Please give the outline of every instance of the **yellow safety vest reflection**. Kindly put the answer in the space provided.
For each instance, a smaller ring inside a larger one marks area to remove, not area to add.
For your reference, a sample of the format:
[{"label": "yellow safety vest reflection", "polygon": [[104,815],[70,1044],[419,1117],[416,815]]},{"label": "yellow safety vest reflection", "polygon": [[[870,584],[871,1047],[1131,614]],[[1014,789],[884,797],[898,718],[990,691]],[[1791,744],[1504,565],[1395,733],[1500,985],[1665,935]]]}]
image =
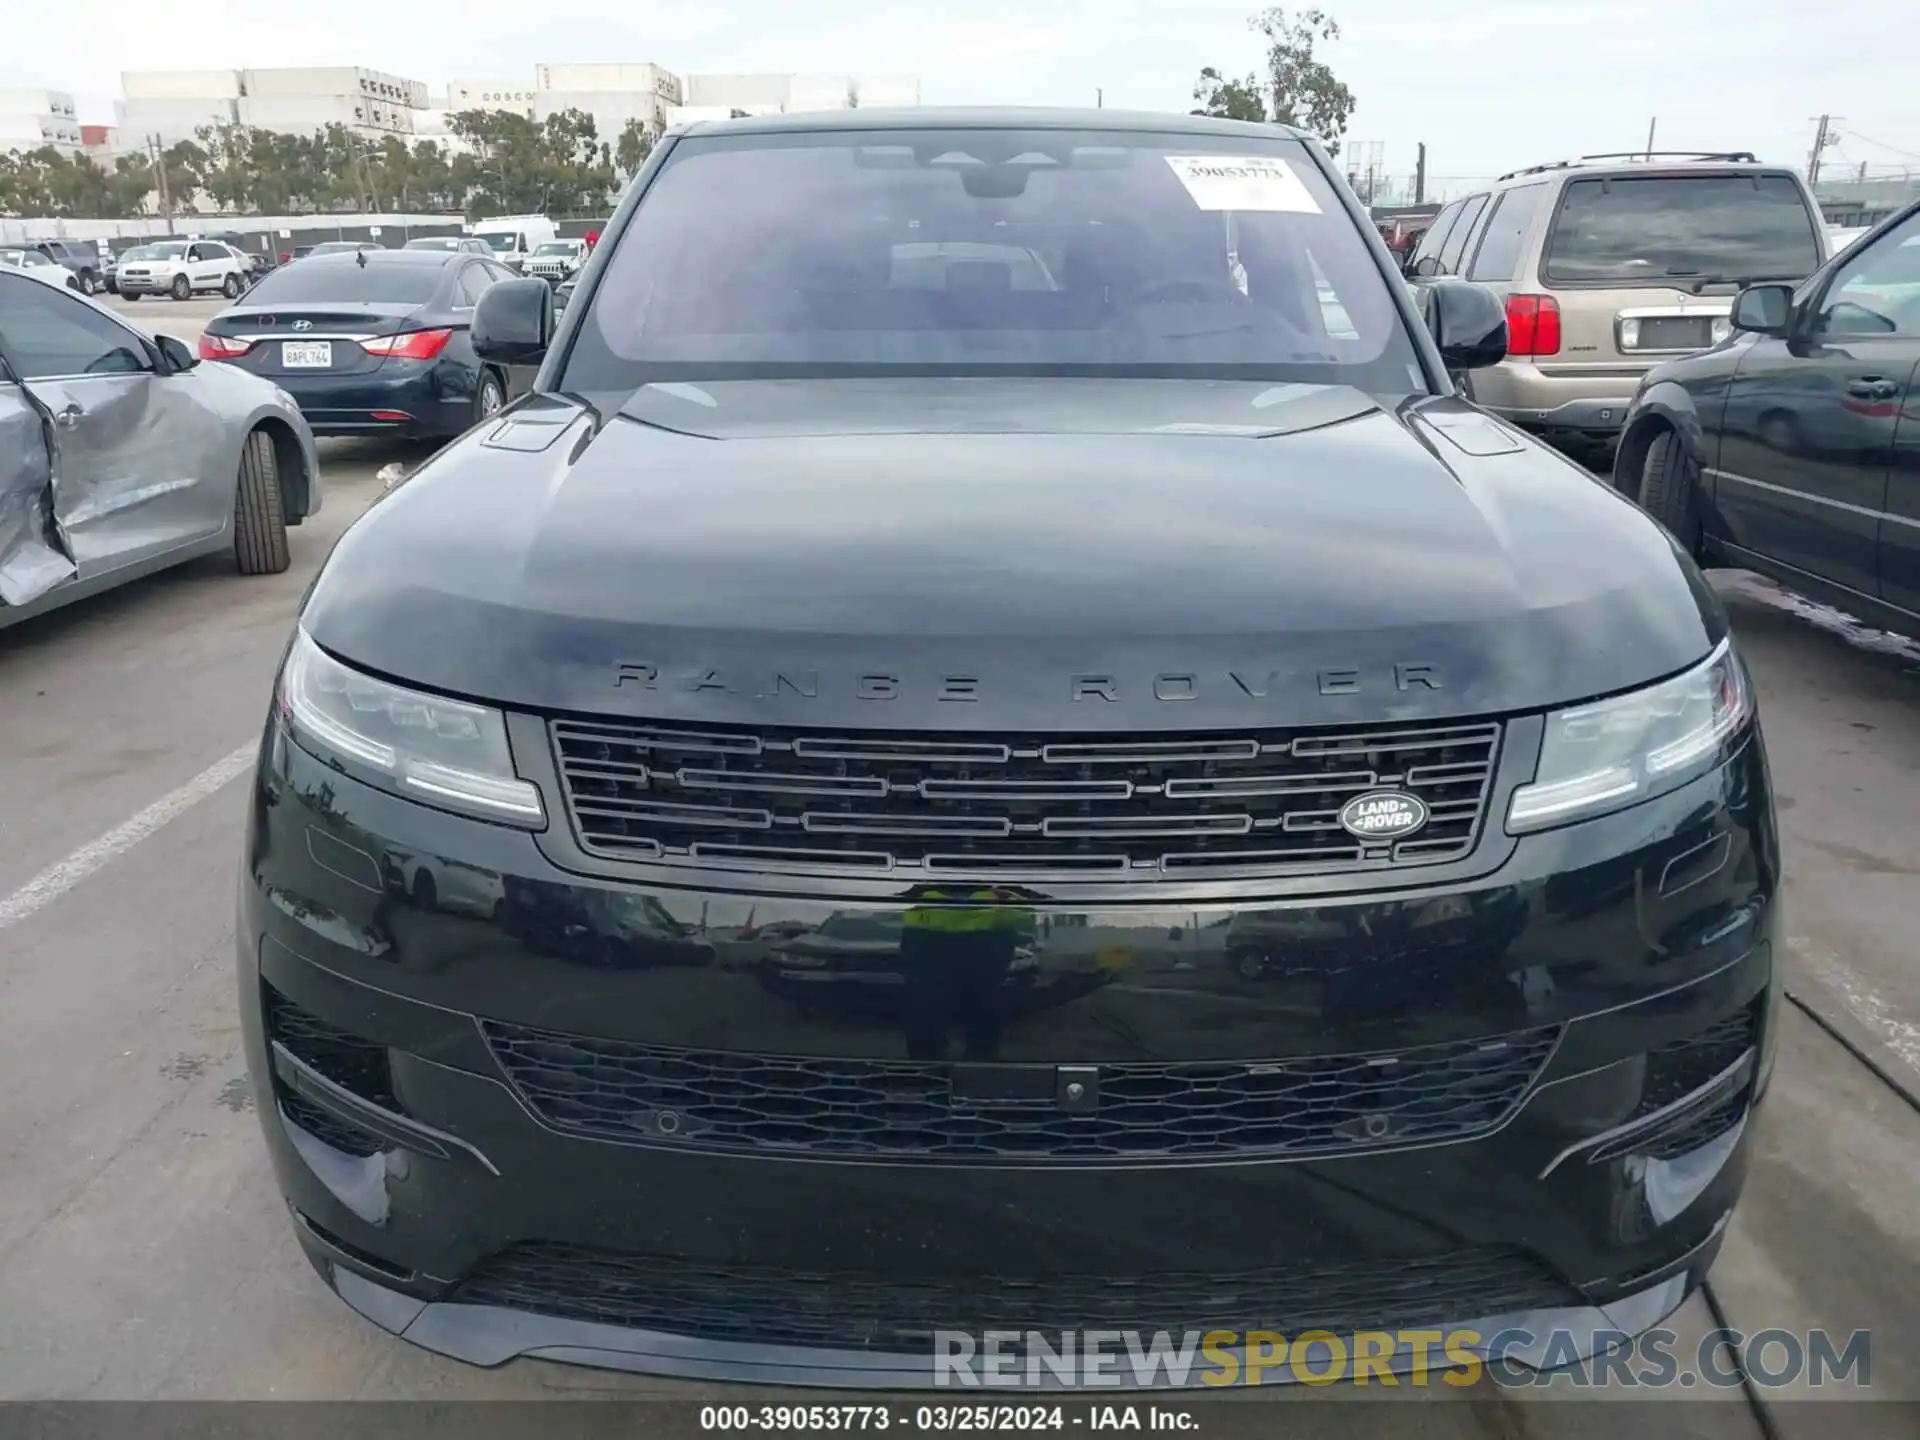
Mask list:
[{"label": "yellow safety vest reflection", "polygon": [[903,923],[908,928],[949,933],[976,933],[1004,929],[1022,929],[1031,921],[1031,912],[1024,907],[1007,907],[1005,893],[991,888],[964,893],[937,891],[923,892],[923,901],[949,902],[939,905],[917,905],[906,912]]}]

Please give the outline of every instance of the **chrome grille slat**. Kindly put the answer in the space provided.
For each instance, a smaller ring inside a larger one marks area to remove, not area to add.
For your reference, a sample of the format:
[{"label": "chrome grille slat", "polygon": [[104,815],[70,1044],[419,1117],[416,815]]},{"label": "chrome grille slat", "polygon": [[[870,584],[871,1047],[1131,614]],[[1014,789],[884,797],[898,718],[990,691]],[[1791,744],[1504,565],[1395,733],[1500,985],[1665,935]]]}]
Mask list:
[{"label": "chrome grille slat", "polygon": [[[1113,736],[848,734],[560,719],[549,728],[570,819],[586,853],[616,860],[658,859],[670,864],[815,872],[1030,875],[1055,877],[1244,875],[1264,869],[1292,874],[1433,864],[1467,855],[1481,833],[1502,731],[1498,723],[1379,726],[1368,729]],[[1409,789],[1428,805],[1427,826],[1396,844],[1359,842],[1338,826],[1341,805],[1372,788]]]}]

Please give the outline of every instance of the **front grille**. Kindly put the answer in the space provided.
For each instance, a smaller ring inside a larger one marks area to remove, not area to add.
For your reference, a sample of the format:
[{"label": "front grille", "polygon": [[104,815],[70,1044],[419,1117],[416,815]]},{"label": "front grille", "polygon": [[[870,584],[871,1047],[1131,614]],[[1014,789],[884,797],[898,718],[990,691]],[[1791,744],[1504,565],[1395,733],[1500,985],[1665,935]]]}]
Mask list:
[{"label": "front grille", "polygon": [[1498,1127],[1516,1110],[1554,1049],[1558,1028],[1541,1028],[1493,1040],[1424,1046],[1393,1052],[1242,1062],[1124,1063],[1097,1067],[1095,1108],[1071,1113],[1050,1100],[985,1103],[955,1095],[955,1066],[940,1062],[757,1056],[573,1036],[488,1021],[482,1027],[504,1070],[532,1109],[557,1129],[603,1138],[739,1152],[876,1157],[920,1161],[1179,1161],[1212,1157],[1307,1156],[1468,1139]]},{"label": "front grille", "polygon": [[1579,1304],[1579,1297],[1523,1251],[1504,1247],[1473,1247],[1429,1257],[1294,1265],[1232,1272],[1174,1272],[1148,1276],[1094,1275],[911,1277],[863,1272],[826,1273],[715,1264],[546,1243],[522,1243],[493,1256],[455,1290],[452,1300],[707,1339],[919,1353],[933,1350],[935,1332],[1124,1330],[1180,1336],[1188,1331],[1269,1329],[1290,1337],[1318,1328],[1343,1336],[1364,1330],[1413,1328]]},{"label": "front grille", "polygon": [[[585,850],[620,860],[666,860],[703,866],[998,877],[1030,873],[1100,878],[1146,878],[1380,868],[1436,863],[1465,855],[1474,845],[1490,787],[1501,729],[1492,723],[1338,731],[1264,731],[1182,735],[994,736],[701,729],[656,724],[563,720],[550,727],[572,821]],[[1412,792],[1430,809],[1425,827],[1396,842],[1359,841],[1339,825],[1338,813],[1346,801],[1376,788]]]}]

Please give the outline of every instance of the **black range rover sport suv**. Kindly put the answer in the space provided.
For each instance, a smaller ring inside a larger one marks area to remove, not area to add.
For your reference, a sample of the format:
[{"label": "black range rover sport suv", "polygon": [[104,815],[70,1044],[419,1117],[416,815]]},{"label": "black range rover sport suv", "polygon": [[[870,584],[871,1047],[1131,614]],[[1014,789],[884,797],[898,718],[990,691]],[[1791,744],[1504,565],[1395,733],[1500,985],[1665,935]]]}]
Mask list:
[{"label": "black range rover sport suv", "polygon": [[1319,147],[1287,129],[1154,114],[926,110],[740,120],[679,130],[654,150],[557,323],[543,281],[502,281],[479,299],[473,343],[491,361],[541,365],[535,392],[441,451],[347,531],[306,599],[263,736],[238,904],[240,1002],[267,1139],[300,1245],[347,1304],[415,1344],[487,1366],[524,1354],[710,1378],[892,1387],[969,1382],[962,1361],[981,1332],[1472,1332],[1512,1361],[1547,1363],[1672,1312],[1712,1264],[1743,1178],[1775,1029],[1778,837],[1751,687],[1717,599],[1657,525],[1601,482],[1456,398],[1449,376],[1501,358],[1500,305],[1462,281],[1412,293]]}]

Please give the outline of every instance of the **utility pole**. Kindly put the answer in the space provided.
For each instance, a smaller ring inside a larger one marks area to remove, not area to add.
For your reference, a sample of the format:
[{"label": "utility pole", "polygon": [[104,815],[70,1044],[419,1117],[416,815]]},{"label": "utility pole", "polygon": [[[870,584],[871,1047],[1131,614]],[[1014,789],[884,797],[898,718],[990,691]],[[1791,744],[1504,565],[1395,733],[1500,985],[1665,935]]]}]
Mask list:
[{"label": "utility pole", "polygon": [[1096,93],[1096,108],[1104,109],[1104,92],[1103,88],[1097,88]]},{"label": "utility pole", "polygon": [[1818,183],[1824,150],[1837,142],[1838,137],[1832,131],[1833,122],[1846,118],[1824,114],[1815,118],[1818,127],[1809,160],[1807,178],[1810,187]]},{"label": "utility pole", "polygon": [[170,237],[175,234],[175,228],[169,188],[164,162],[164,151],[160,134],[153,134],[148,137],[162,213]]},{"label": "utility pole", "polygon": [[1646,149],[1646,157],[1650,162],[1654,153],[1654,143],[1657,125],[1657,116],[1650,120]]},{"label": "utility pole", "polygon": [[1426,185],[1427,159],[1426,146],[1422,141],[1417,148],[1417,159],[1414,183],[1414,205],[1423,205]]}]

